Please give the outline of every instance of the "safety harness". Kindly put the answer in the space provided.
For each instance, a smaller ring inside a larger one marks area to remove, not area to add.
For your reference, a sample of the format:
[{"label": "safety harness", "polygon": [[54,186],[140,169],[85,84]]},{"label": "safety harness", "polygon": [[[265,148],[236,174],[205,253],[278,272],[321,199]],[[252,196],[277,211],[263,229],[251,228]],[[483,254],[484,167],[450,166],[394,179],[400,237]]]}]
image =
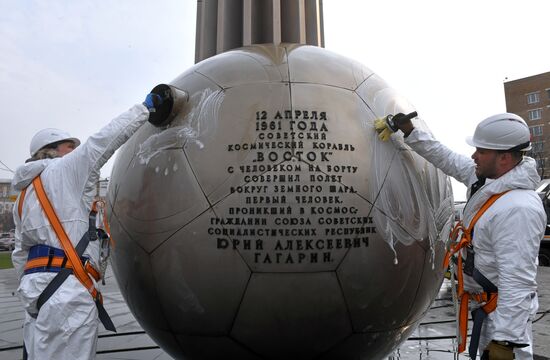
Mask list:
[{"label": "safety harness", "polygon": [[[458,286],[458,297],[460,298],[459,321],[459,342],[458,353],[465,351],[468,326],[468,306],[470,300],[474,300],[481,306],[472,311],[473,327],[468,351],[471,359],[476,360],[482,324],[488,314],[492,312],[496,309],[498,296],[498,290],[496,286],[481,273],[478,269],[474,267],[474,253],[472,243],[472,239],[474,227],[479,219],[493,203],[508,191],[491,196],[485,203],[484,203],[475,215],[466,229],[461,220],[457,223],[450,234],[451,242],[450,248],[447,252],[444,262],[444,269],[448,268],[451,258],[464,248],[467,254],[465,263],[464,264],[462,254],[458,254],[458,259],[455,260],[458,268],[457,274]],[[464,290],[464,273],[472,277],[484,290],[482,293],[471,293]],[[462,234],[460,240],[456,241],[460,232]]]},{"label": "safety harness", "polygon": [[[116,332],[115,326],[103,306],[103,298],[100,292],[95,286],[92,278],[99,282],[102,274],[91,265],[88,258],[82,256],[90,241],[96,241],[98,237],[98,230],[96,224],[97,207],[94,202],[89,217],[89,229],[83,236],[76,247],[73,246],[45,192],[41,179],[39,174],[32,182],[38,199],[49,222],[57,236],[63,248],[59,249],[46,245],[36,245],[30,248],[27,262],[25,266],[25,274],[36,272],[57,272],[57,274],[47,286],[37,300],[37,307],[38,311],[42,306],[55,292],[59,288],[69,275],[73,274],[88,291],[92,297],[98,310],[99,319],[107,330]],[[18,205],[18,212],[21,219],[23,202],[26,194],[26,188],[20,194]]]}]

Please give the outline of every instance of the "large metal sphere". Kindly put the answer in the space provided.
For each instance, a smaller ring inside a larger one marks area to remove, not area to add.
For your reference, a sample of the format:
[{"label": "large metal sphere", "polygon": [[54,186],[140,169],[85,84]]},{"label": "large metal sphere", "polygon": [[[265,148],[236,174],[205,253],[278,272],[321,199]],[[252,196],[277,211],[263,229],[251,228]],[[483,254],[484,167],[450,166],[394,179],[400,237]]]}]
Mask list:
[{"label": "large metal sphere", "polygon": [[[378,359],[384,357],[405,340],[428,309],[441,284],[444,244],[452,218],[452,197],[449,179],[407,148],[399,136],[389,142],[380,142],[374,129],[374,120],[387,114],[414,110],[376,75],[363,65],[318,47],[292,45],[243,47],[202,61],[174,80],[171,84],[190,93],[190,103],[168,128],[160,129],[146,123],[119,153],[110,182],[111,226],[115,244],[112,264],[122,292],[134,315],[151,337],[176,359]],[[415,125],[426,128],[418,118]]]}]

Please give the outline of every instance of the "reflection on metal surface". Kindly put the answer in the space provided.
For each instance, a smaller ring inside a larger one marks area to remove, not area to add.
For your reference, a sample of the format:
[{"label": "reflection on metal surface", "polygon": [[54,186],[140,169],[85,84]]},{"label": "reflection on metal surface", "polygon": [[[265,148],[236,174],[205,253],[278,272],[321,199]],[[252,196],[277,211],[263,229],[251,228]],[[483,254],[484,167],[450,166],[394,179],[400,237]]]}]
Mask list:
[{"label": "reflection on metal surface", "polygon": [[[172,85],[189,92],[190,100],[184,111],[164,130],[145,124],[119,154],[110,183],[111,221],[114,241],[113,268],[130,308],[146,331],[168,352],[177,358],[302,359],[379,359],[388,355],[411,334],[438,292],[443,278],[442,265],[445,239],[452,221],[450,184],[447,177],[410,151],[396,135],[393,144],[377,141],[373,120],[391,113],[411,111],[412,107],[367,67],[318,47],[294,45],[256,45],[223,53],[199,63],[176,79]],[[419,119],[415,125],[426,127]]]},{"label": "reflection on metal surface", "polygon": [[214,120],[218,119],[218,112],[223,100],[223,91],[213,91],[208,88],[201,92],[193,95],[192,103],[198,104],[189,112],[183,117],[182,125],[170,127],[159,133],[152,135],[139,145],[139,149],[137,156],[142,164],[147,164],[152,157],[167,149],[182,148],[186,142],[190,142],[194,143],[201,149],[204,145],[200,142],[199,138],[205,136],[209,129],[213,129],[217,124]]}]

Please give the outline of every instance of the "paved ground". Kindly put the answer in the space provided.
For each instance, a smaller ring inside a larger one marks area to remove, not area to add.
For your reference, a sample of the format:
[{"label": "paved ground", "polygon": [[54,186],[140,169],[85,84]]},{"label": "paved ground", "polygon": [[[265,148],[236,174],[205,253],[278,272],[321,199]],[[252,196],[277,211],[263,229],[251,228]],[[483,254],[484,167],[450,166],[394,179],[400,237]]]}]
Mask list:
[{"label": "paved ground", "polygon": [[[144,332],[126,306],[112,275],[108,275],[106,280],[107,284],[102,290],[105,300],[105,305],[119,332],[114,335],[104,330],[100,331],[97,360],[118,360],[141,359],[167,360],[172,358],[163,352]],[[456,344],[454,340],[455,326],[449,284],[444,282],[438,298],[419,327],[413,334],[388,360],[458,360],[469,359],[464,353],[457,357],[455,353]],[[21,348],[23,315],[18,298],[15,294],[17,285],[14,270],[0,270],[0,360],[21,360]],[[540,267],[538,277],[540,306],[538,318],[534,325],[535,349],[535,360],[550,360],[550,300],[550,268]]]}]

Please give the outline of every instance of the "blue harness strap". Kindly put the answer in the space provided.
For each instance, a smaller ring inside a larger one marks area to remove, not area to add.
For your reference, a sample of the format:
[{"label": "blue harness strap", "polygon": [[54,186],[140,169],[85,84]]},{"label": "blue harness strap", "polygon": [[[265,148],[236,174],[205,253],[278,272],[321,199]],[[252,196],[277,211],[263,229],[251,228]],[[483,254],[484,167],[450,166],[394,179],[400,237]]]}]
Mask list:
[{"label": "blue harness strap", "polygon": [[[39,258],[48,258],[48,263],[44,266],[35,267],[28,269],[24,269],[24,275],[28,274],[42,272],[51,272],[58,273],[65,266],[57,266],[52,264],[53,257],[60,258],[65,258],[65,252],[61,249],[46,245],[42,244],[30,247],[28,255],[27,262]],[[89,257],[81,256],[80,258],[83,264],[85,264]]]}]

